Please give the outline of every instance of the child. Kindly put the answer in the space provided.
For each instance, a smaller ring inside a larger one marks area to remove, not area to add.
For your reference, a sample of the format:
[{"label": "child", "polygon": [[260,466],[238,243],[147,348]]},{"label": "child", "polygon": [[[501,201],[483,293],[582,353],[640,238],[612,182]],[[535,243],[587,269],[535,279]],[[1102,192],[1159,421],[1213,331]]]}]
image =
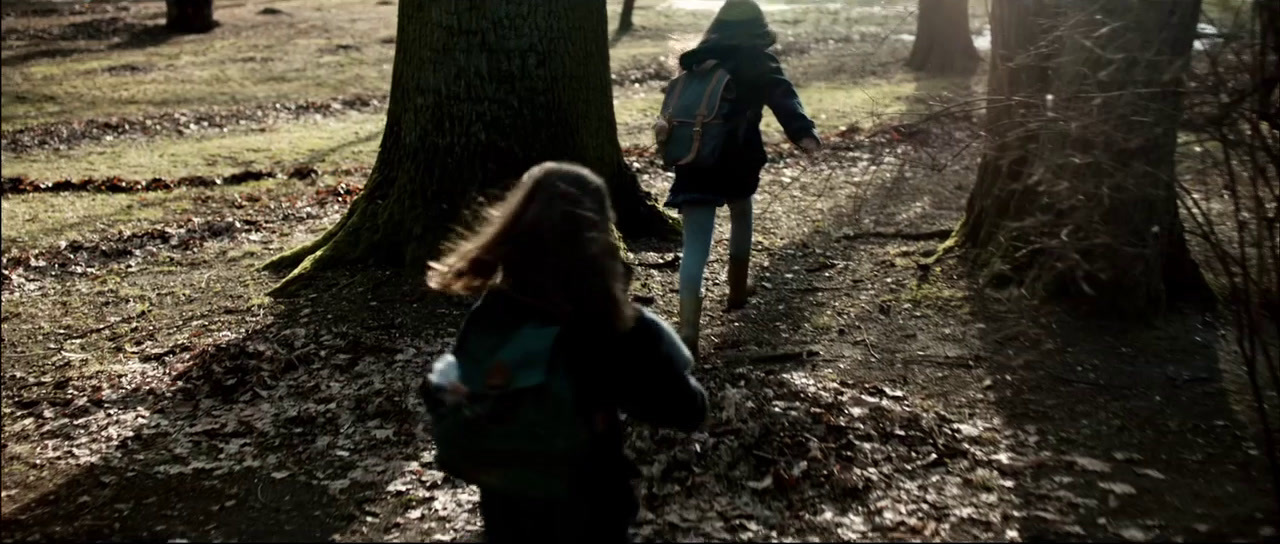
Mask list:
[{"label": "child", "polygon": [[714,60],[730,74],[735,93],[723,118],[733,137],[726,140],[715,164],[704,166],[675,166],[675,177],[666,206],[678,209],[683,219],[683,252],[679,273],[680,335],[696,358],[702,301],[703,274],[708,260],[717,207],[729,205],[730,224],[727,309],[742,308],[753,290],[747,283],[752,239],[752,198],[758,187],[761,169],[767,160],[759,127],[764,106],[768,105],[792,142],[807,152],[816,151],[821,146],[811,120],[807,117],[793,86],[784,75],[777,58],[767,51],[776,41],[776,35],[769,27],[759,6],[751,0],[728,0],[719,11],[698,46],[679,57],[681,71],[688,71]]},{"label": "child", "polygon": [[[460,243],[438,263],[432,263],[428,279],[431,288],[458,295],[484,294],[465,320],[452,353],[437,361],[424,394],[435,423],[437,463],[446,471],[479,485],[486,536],[492,542],[624,541],[639,506],[629,480],[640,474],[624,453],[620,411],[637,420],[690,433],[701,425],[708,406],[703,388],[688,374],[693,358],[664,320],[629,301],[623,263],[610,229],[614,216],[603,180],[586,168],[566,163],[544,163],[529,170],[502,203],[489,210],[487,223]],[[585,438],[571,458],[552,459],[524,452],[538,450],[539,455],[570,442],[579,430]],[[489,420],[463,419],[448,407],[469,405],[470,414],[490,410]],[[531,445],[525,441],[530,432],[556,436],[553,446]],[[555,413],[556,399],[570,398],[564,390],[572,392],[571,408]],[[529,363],[537,360],[539,342],[546,346],[546,366]],[[559,369],[566,375],[565,388],[555,389]],[[525,386],[541,379],[547,389]],[[451,471],[446,462],[469,470]]]}]

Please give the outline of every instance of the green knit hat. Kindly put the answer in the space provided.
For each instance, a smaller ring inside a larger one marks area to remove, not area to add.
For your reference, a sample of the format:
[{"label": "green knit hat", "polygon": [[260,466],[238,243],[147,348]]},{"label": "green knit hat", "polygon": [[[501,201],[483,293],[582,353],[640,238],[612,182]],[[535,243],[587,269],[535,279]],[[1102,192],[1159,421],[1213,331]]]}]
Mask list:
[{"label": "green knit hat", "polygon": [[759,5],[754,0],[727,0],[719,10],[704,36],[703,44],[715,43],[720,44],[754,45],[766,48],[776,43],[776,34],[771,30]]}]

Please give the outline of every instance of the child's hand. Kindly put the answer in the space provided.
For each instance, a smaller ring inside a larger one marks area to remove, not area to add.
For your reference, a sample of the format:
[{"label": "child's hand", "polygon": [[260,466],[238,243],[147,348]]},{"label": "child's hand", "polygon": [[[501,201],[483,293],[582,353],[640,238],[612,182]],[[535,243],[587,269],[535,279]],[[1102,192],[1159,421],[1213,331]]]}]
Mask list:
[{"label": "child's hand", "polygon": [[799,147],[807,153],[814,153],[821,149],[822,145],[820,141],[815,138],[805,138],[798,143]]}]

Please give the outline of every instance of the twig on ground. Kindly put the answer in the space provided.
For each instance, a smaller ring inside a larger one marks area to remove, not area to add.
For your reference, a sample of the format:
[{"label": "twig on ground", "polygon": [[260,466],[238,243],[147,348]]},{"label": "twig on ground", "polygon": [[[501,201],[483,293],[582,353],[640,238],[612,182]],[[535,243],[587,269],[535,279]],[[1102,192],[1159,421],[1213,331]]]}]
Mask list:
[{"label": "twig on ground", "polygon": [[1045,373],[1064,381],[1080,385],[1084,385],[1104,388],[1127,389],[1134,389],[1133,386],[1114,384],[1110,384],[1087,380],[1083,380],[1061,375],[1051,371],[1046,370]]},{"label": "twig on ground", "polygon": [[654,263],[638,262],[631,263],[633,266],[659,270],[678,268],[681,261],[680,254],[675,255],[662,261]]},{"label": "twig on ground", "polygon": [[924,231],[869,231],[852,233],[841,235],[840,238],[844,240],[856,240],[873,238],[882,239],[886,238],[895,239],[901,239],[914,241],[937,240],[949,238],[953,234],[953,229],[948,228],[946,229],[936,229]]},{"label": "twig on ground", "polygon": [[748,353],[726,358],[724,362],[747,363],[770,363],[783,362],[798,359],[810,359],[821,356],[821,352],[815,348],[809,347],[796,348],[773,351],[761,351]]},{"label": "twig on ground", "polygon": [[149,310],[141,310],[132,316],[115,319],[105,324],[74,335],[68,336],[67,339],[79,339],[87,337],[91,335],[111,328],[126,321],[131,321],[139,318],[149,313]]},{"label": "twig on ground", "polygon": [[909,364],[928,364],[940,366],[955,367],[975,370],[976,366],[972,360],[956,356],[928,355],[915,355],[917,356],[907,357],[900,359],[901,362]]}]

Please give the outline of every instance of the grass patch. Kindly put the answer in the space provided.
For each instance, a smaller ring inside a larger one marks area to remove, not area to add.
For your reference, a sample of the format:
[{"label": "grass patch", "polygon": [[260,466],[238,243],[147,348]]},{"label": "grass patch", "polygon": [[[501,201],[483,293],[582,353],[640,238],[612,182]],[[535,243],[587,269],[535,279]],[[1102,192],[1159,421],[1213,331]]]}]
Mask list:
[{"label": "grass patch", "polygon": [[206,215],[217,212],[216,206],[230,206],[237,196],[254,193],[262,197],[263,201],[270,202],[314,192],[314,188],[300,183],[284,180],[265,180],[236,186],[189,188],[160,192],[111,194],[107,193],[42,193],[8,196],[0,200],[0,212],[3,216],[2,238],[4,251],[41,249],[53,246],[62,241],[80,239],[90,234],[101,234],[150,226],[167,221],[180,221],[190,215]]},{"label": "grass patch", "polygon": [[907,290],[893,297],[898,301],[914,303],[945,302],[961,302],[968,296],[966,292],[952,286],[944,285],[940,282],[934,281],[915,281],[910,283]]},{"label": "grass patch", "polygon": [[[59,49],[78,51],[73,55],[5,66],[0,87],[3,103],[2,123],[5,130],[41,122],[132,115],[155,111],[324,98],[347,94],[387,92],[395,45],[381,42],[395,31],[396,6],[379,6],[367,0],[285,0],[271,5],[287,12],[289,16],[259,16],[260,4],[217,6],[214,14],[223,25],[209,34],[175,37],[148,47],[131,48],[119,47],[122,39],[87,42],[40,43],[5,50],[4,59]],[[148,14],[163,11],[164,5],[139,4],[131,15],[143,22],[162,24],[163,20],[147,19]],[[125,65],[141,67],[141,73],[114,74],[107,68]]]},{"label": "grass patch", "polygon": [[267,168],[306,162],[318,167],[354,163],[371,163],[376,153],[385,119],[383,114],[352,113],[332,118],[264,127],[257,130],[240,130],[224,133],[209,133],[201,135],[86,145],[66,151],[43,151],[4,157],[4,176],[22,175],[41,180],[50,179],[116,176],[129,178],[174,177],[197,174],[224,174],[249,168]]}]

